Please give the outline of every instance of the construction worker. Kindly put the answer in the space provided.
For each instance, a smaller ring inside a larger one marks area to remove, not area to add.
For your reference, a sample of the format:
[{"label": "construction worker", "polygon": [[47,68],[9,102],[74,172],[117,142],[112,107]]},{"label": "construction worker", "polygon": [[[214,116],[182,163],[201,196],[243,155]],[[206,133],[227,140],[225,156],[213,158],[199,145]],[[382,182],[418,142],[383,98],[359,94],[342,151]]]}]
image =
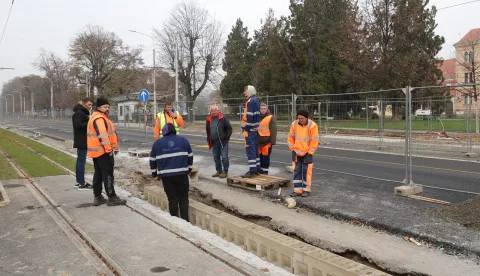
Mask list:
[{"label": "construction worker", "polygon": [[[89,158],[93,158],[94,168],[93,186],[94,196],[94,201],[93,205],[96,206],[106,203],[108,206],[123,205],[127,202],[116,196],[114,186],[114,152],[119,150],[118,138],[113,123],[108,117],[110,105],[107,99],[102,98],[98,98],[96,102],[96,111],[90,116],[87,127],[87,153]],[[102,195],[102,181],[108,198],[108,202]]]},{"label": "construction worker", "polygon": [[262,174],[268,175],[270,163],[270,157],[272,150],[272,146],[276,144],[277,128],[276,121],[274,117],[270,113],[269,109],[265,103],[261,103],[260,108],[260,122],[258,130],[258,150],[260,161],[260,167],[256,169]]},{"label": "construction worker", "polygon": [[294,169],[293,177],[294,191],[289,195],[292,197],[300,196],[304,197],[308,197],[311,192],[313,161],[313,156],[318,147],[319,139],[318,128],[315,122],[307,118],[309,115],[307,110],[302,109],[297,112],[297,119],[292,123],[288,137],[288,145],[292,153],[292,165]]},{"label": "construction worker", "polygon": [[167,122],[168,123],[172,123],[175,127],[177,136],[180,132],[180,127],[184,127],[184,121],[182,117],[179,113],[178,111],[173,110],[172,103],[165,103],[165,107],[163,111],[157,114],[156,119],[154,130],[154,136],[155,140],[157,140],[162,137],[162,135],[161,131]]},{"label": "construction worker", "polygon": [[[193,167],[193,153],[189,141],[184,137],[177,135],[175,127],[172,123],[167,123],[162,130],[163,137],[154,143],[150,154],[150,167],[152,170],[152,177],[160,176],[162,178],[164,190],[167,196],[169,204],[169,211],[172,216],[178,216],[179,208],[181,218],[189,222],[188,208],[189,210],[189,201],[188,197],[189,187],[189,180],[188,176],[191,172]],[[158,167],[158,175],[157,174]]]},{"label": "construction worker", "polygon": [[257,169],[260,165],[260,160],[257,148],[258,146],[258,130],[260,118],[260,105],[258,100],[253,96],[256,94],[256,90],[254,86],[249,85],[244,88],[244,94],[246,98],[245,106],[241,125],[244,137],[247,156],[248,160],[249,170],[246,174],[241,177],[246,178],[252,178],[259,174]]}]

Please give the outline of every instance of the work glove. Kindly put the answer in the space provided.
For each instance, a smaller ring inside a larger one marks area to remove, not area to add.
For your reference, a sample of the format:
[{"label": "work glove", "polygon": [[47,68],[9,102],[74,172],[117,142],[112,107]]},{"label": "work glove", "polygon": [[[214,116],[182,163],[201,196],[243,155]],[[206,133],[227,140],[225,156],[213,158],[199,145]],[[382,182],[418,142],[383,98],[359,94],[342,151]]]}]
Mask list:
[{"label": "work glove", "polygon": [[313,163],[313,156],[310,154],[306,154],[304,159],[304,163],[308,164]]},{"label": "work glove", "polygon": [[292,161],[295,162],[296,162],[296,160],[297,156],[295,151],[292,151]]}]

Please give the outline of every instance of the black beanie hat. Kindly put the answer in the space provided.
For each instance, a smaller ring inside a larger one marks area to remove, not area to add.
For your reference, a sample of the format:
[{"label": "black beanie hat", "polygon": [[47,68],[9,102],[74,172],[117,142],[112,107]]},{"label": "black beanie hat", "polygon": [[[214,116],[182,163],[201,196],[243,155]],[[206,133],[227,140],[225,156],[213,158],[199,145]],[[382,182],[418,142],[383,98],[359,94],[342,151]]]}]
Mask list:
[{"label": "black beanie hat", "polygon": [[102,97],[99,97],[98,99],[97,97],[96,106],[99,107],[103,105],[110,105],[108,101],[108,99]]},{"label": "black beanie hat", "polygon": [[309,116],[309,115],[308,111],[304,109],[301,109],[297,111],[297,116],[300,115],[305,117],[306,118],[310,117]]}]

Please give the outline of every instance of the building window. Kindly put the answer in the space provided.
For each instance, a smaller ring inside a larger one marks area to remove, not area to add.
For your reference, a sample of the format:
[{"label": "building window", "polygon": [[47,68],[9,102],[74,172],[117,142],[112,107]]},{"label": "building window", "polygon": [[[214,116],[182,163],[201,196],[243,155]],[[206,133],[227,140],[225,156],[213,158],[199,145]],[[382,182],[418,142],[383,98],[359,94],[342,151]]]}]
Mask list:
[{"label": "building window", "polygon": [[468,72],[470,73],[465,73],[465,79],[464,83],[471,83],[473,82],[472,77],[472,72]]},{"label": "building window", "polygon": [[119,116],[123,116],[123,106],[120,106],[119,109]]},{"label": "building window", "polygon": [[468,52],[465,52],[464,55],[464,61],[465,63],[469,63],[469,56]]}]

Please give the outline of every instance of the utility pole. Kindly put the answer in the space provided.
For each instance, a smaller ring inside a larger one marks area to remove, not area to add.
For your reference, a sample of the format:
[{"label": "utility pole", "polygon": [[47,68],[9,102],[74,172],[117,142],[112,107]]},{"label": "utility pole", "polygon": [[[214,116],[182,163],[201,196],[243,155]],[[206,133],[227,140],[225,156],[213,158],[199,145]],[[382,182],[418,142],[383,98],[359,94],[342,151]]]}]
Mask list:
[{"label": "utility pole", "polygon": [[156,72],[155,59],[156,61],[155,54],[155,41],[153,37],[154,36],[149,35],[133,30],[128,30],[131,32],[146,36],[152,39],[153,55],[153,77],[152,75],[153,81],[153,87],[154,105],[154,116],[156,116],[157,112],[157,106],[156,87]]},{"label": "utility pole", "polygon": [[177,105],[177,110],[178,108],[178,100],[179,102],[178,95],[178,42],[176,37],[175,42],[175,101]]}]

